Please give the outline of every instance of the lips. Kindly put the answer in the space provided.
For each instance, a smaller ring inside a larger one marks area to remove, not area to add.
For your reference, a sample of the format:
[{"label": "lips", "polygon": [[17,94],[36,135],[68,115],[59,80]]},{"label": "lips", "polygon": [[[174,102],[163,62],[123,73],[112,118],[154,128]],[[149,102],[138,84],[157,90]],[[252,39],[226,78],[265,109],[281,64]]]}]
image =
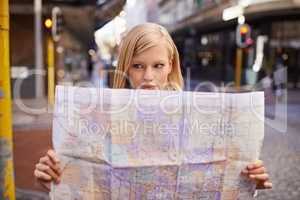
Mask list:
[{"label": "lips", "polygon": [[156,85],[146,84],[145,84],[141,86],[141,89],[156,89],[157,88]]}]

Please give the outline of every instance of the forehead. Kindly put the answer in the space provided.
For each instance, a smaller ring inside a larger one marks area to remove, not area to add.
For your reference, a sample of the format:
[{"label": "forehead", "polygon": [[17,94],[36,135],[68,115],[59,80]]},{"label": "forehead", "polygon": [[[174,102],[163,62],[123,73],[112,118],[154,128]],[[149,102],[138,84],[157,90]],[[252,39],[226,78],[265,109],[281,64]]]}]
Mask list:
[{"label": "forehead", "polygon": [[133,59],[133,61],[168,61],[169,59],[169,53],[165,43],[160,43],[153,46],[143,51],[138,54],[134,55],[132,59]]}]

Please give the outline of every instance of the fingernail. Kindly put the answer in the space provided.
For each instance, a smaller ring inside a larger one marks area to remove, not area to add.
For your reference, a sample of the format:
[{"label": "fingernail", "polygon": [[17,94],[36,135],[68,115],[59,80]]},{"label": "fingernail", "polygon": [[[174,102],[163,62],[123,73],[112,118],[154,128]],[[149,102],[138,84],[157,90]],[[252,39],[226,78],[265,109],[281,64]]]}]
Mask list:
[{"label": "fingernail", "polygon": [[255,178],[255,175],[251,175],[248,177],[252,178]]},{"label": "fingernail", "polygon": [[272,183],[267,182],[263,184],[265,185],[264,186],[268,188],[272,188]]},{"label": "fingernail", "polygon": [[251,165],[248,165],[247,168],[249,169],[251,169],[255,166]]},{"label": "fingernail", "polygon": [[58,177],[55,182],[56,184],[60,183],[60,179]]}]

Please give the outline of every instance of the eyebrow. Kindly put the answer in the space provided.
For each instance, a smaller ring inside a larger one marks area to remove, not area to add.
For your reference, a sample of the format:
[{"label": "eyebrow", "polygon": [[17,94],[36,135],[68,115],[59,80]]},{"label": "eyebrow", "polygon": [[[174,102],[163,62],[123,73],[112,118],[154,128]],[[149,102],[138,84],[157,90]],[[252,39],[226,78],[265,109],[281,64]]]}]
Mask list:
[{"label": "eyebrow", "polygon": [[[142,63],[142,64],[145,62],[138,60],[132,60],[132,63]],[[164,63],[168,61],[161,60],[157,60],[153,62],[156,63]]]}]

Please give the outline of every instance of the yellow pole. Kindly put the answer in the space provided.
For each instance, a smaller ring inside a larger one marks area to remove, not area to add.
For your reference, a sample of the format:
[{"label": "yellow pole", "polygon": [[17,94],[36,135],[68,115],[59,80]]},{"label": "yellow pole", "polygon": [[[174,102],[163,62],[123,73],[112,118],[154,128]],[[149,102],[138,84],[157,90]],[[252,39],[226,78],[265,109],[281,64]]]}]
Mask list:
[{"label": "yellow pole", "polygon": [[48,40],[47,48],[48,62],[48,104],[52,106],[54,102],[54,98],[55,82],[54,64],[54,45],[53,41],[51,37],[49,37]]},{"label": "yellow pole", "polygon": [[238,47],[236,57],[236,62],[235,77],[235,85],[238,91],[240,89],[241,83],[241,79],[242,67],[243,51],[240,47],[239,49]]},{"label": "yellow pole", "polygon": [[15,187],[14,183],[13,162],[13,147],[11,118],[12,118],[10,83],[9,60],[9,7],[8,0],[1,0],[0,3],[0,61],[0,199],[7,200],[7,199],[11,200],[15,199]]}]

